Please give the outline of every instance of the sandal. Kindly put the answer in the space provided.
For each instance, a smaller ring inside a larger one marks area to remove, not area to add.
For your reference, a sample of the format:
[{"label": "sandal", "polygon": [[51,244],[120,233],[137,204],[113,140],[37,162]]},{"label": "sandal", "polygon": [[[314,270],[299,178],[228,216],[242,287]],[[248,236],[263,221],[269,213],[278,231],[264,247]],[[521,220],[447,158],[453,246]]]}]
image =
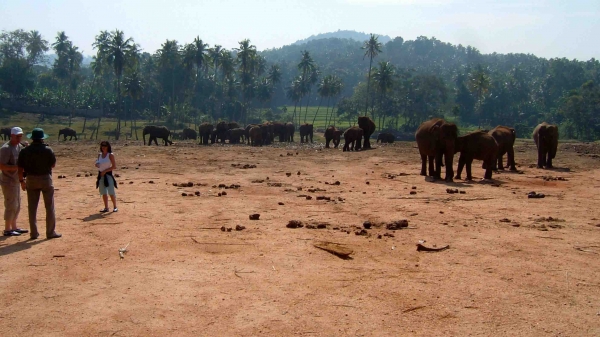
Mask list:
[{"label": "sandal", "polygon": [[104,213],[109,212],[109,209],[107,208],[103,208],[105,209],[102,209],[101,208],[100,213]]},{"label": "sandal", "polygon": [[15,228],[17,229],[12,230],[21,234],[27,233],[30,231],[28,230],[19,228]]},{"label": "sandal", "polygon": [[114,212],[118,212],[118,208],[114,208],[113,211]]}]

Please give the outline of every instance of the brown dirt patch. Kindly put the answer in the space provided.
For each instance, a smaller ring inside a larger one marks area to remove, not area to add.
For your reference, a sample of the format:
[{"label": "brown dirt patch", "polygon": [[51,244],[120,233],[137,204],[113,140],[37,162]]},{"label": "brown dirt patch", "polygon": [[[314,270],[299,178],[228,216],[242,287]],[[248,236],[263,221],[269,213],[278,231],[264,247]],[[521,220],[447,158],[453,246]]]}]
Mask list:
[{"label": "brown dirt patch", "polygon": [[[100,216],[101,200],[94,187],[95,173],[96,143],[82,141],[51,143],[59,159],[54,175],[67,175],[65,179],[55,179],[58,231],[64,235],[62,239],[27,241],[28,236],[0,238],[0,329],[2,336],[38,335],[61,336],[250,336],[261,335],[360,336],[441,335],[600,335],[599,218],[600,160],[585,155],[584,144],[562,146],[554,163],[557,171],[528,168],[536,162],[535,148],[530,141],[517,143],[516,160],[524,174],[505,172],[493,175],[499,186],[475,182],[484,175],[479,162],[473,164],[474,183],[427,182],[419,174],[419,156],[414,142],[401,142],[358,153],[297,144],[289,147],[208,146],[180,143],[170,147],[144,147],[135,142],[113,143],[121,184],[118,189],[119,212]],[[335,243],[353,252],[347,260],[313,246],[321,241]],[[409,218],[410,228],[390,232],[384,225],[363,229],[364,222],[387,223]],[[308,224],[328,224],[324,229],[285,228],[291,219]],[[427,247],[451,247],[445,251],[430,253],[417,251],[416,245],[422,239]],[[548,175],[565,177],[567,181],[546,181],[537,177]],[[553,222],[535,222],[542,217],[565,220],[552,228]],[[527,199],[530,190],[547,195],[544,199]],[[21,227],[28,227],[25,207],[18,222]],[[465,190],[467,194],[447,194],[447,188]],[[258,222],[248,219],[255,212],[261,214]],[[39,208],[39,224],[44,224],[43,208]],[[122,260],[118,250],[129,244]],[[245,230],[220,230],[243,226]],[[314,198],[297,197],[298,192]],[[330,200],[316,200],[325,194]],[[353,235],[364,229],[367,235]],[[418,194],[410,195],[414,185]]]}]

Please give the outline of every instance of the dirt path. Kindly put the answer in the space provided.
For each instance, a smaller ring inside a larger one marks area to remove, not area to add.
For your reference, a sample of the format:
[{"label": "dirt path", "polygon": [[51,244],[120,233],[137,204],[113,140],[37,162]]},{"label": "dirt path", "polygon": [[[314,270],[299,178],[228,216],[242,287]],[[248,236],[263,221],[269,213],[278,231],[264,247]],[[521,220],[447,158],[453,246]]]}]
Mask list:
[{"label": "dirt path", "polygon": [[[492,335],[537,335],[600,336],[600,195],[600,161],[592,146],[562,144],[553,171],[529,168],[536,160],[532,142],[518,143],[515,157],[523,174],[505,172],[493,175],[497,184],[428,182],[419,175],[419,157],[414,143],[402,142],[359,153],[313,147],[196,146],[190,143],[167,147],[141,147],[132,142],[113,145],[119,169],[119,213],[100,215],[101,199],[94,188],[95,176],[85,177],[85,172],[92,172],[98,144],[82,142],[51,143],[58,157],[55,179],[58,231],[64,235],[62,239],[27,241],[28,236],[0,238],[0,326],[1,336],[199,336],[305,335],[309,336]],[[339,242],[354,251],[350,259],[344,259],[312,246],[317,241]],[[450,245],[450,249],[436,253],[417,252],[416,245],[422,239],[427,247]],[[385,224],[407,218],[409,229],[387,230]],[[474,162],[473,173],[477,181],[482,177],[481,162]],[[374,225],[365,235],[356,235],[366,220]],[[304,228],[285,228],[289,220],[302,220]],[[530,190],[547,195],[542,199],[527,199]],[[121,261],[117,250],[129,244],[128,251]],[[21,214],[20,226],[27,227],[26,207]],[[327,224],[325,229],[309,229],[305,225]],[[252,213],[260,213],[259,221],[248,220]],[[448,188],[466,192],[449,195]],[[219,183],[240,188],[218,188]],[[192,187],[172,186],[192,182]],[[37,212],[43,227],[43,212]],[[247,227],[236,232],[236,225]]]}]

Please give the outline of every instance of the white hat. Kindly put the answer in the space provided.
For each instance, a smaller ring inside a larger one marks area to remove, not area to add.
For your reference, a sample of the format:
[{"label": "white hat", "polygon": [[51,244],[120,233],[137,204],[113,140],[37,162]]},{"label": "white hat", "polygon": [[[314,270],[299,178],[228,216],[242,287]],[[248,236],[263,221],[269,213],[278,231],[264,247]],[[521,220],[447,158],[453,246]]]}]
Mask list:
[{"label": "white hat", "polygon": [[11,135],[21,135],[23,134],[23,130],[19,127],[13,127],[11,130]]}]

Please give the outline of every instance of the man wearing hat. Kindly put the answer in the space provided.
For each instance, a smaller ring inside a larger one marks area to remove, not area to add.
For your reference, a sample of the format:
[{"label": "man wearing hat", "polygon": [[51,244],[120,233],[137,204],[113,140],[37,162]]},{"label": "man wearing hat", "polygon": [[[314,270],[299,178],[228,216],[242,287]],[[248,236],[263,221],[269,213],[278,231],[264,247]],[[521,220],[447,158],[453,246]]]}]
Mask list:
[{"label": "man wearing hat", "polygon": [[[32,141],[31,145],[23,149],[20,153],[18,160],[18,175],[22,190],[27,190],[29,222],[31,231],[30,236],[32,240],[38,239],[39,234],[36,219],[37,213],[37,209],[41,192],[43,196],[46,212],[46,239],[60,238],[62,235],[55,232],[54,188],[51,174],[56,162],[56,158],[51,148],[42,141],[48,137],[41,128],[34,128],[32,133],[27,135]],[[24,171],[27,175],[26,181],[24,178]]]},{"label": "man wearing hat", "polygon": [[17,219],[20,212],[20,188],[17,162],[21,151],[24,147],[21,143],[23,132],[20,127],[13,127],[11,130],[10,141],[3,145],[0,149],[0,184],[3,192],[5,209],[4,215],[5,225],[4,236],[18,236],[29,231],[17,227]]}]

